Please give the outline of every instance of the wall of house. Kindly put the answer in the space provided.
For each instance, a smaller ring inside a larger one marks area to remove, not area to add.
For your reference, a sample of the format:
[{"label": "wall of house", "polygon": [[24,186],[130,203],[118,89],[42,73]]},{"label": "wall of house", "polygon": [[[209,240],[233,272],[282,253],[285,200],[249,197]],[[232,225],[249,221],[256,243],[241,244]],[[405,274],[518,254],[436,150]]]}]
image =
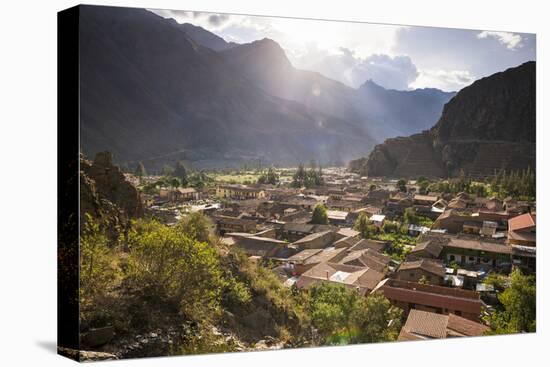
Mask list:
[{"label": "wall of house", "polygon": [[401,270],[397,271],[396,275],[396,279],[413,282],[419,282],[422,277],[425,277],[429,284],[436,285],[443,285],[443,278],[431,273],[426,271],[422,269],[410,269],[408,270]]}]

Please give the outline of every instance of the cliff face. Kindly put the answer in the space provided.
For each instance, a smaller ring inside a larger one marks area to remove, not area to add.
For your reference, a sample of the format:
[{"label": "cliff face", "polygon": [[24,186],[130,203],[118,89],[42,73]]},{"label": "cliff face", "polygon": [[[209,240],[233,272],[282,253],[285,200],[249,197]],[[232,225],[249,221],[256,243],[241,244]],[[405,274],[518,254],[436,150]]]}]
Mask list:
[{"label": "cliff face", "polygon": [[535,62],[529,62],[524,64],[479,80],[462,90],[445,105],[441,118],[431,130],[408,137],[390,139],[375,147],[367,159],[355,161],[351,168],[365,175],[376,176],[404,177],[425,176],[437,177],[456,176],[461,170],[470,175],[489,175],[500,169],[513,170],[522,170],[528,167],[535,168],[535,132],[536,128],[535,109]]},{"label": "cliff face", "polygon": [[84,216],[86,213],[90,215],[108,228],[109,235],[113,238],[122,229],[126,228],[129,222],[129,219],[142,216],[144,210],[138,192],[134,186],[126,180],[123,174],[118,166],[113,165],[112,160],[112,155],[108,152],[101,152],[96,155],[93,163],[81,157],[80,166],[80,211],[81,223],[84,223]]}]

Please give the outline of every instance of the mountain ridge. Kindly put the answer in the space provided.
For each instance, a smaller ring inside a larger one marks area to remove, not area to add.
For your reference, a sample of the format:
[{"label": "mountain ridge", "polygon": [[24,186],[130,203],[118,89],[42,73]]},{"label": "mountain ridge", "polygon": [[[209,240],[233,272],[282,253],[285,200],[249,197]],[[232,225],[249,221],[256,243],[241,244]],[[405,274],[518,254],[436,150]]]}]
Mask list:
[{"label": "mountain ridge", "polygon": [[436,124],[430,129],[416,135],[388,139],[382,144],[377,145],[367,158],[361,158],[350,163],[350,169],[368,176],[412,177],[424,176],[441,177],[456,176],[462,172],[470,175],[484,176],[493,174],[500,170],[523,170],[528,168],[535,169],[535,140],[536,121],[535,117],[536,65],[533,60],[520,65],[478,80],[460,91],[444,106],[442,115]]}]

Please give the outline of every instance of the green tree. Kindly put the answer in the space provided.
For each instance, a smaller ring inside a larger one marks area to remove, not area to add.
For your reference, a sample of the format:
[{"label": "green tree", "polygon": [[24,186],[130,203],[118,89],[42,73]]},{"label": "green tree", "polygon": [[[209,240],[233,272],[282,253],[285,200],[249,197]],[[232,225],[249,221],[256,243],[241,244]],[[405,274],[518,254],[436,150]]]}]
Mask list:
[{"label": "green tree", "polygon": [[405,223],[412,224],[417,224],[420,222],[420,218],[419,217],[416,213],[416,211],[414,208],[410,207],[404,210],[403,219]]},{"label": "green tree", "polygon": [[180,187],[181,185],[181,183],[179,179],[175,177],[170,180],[170,187],[171,185],[174,189]]},{"label": "green tree", "polygon": [[534,277],[525,275],[517,268],[513,270],[510,276],[509,286],[497,297],[502,306],[502,310],[496,310],[486,319],[491,327],[491,333],[501,334],[525,332],[536,332],[536,286]]},{"label": "green tree", "polygon": [[397,181],[397,186],[398,190],[402,192],[406,192],[407,190],[406,185],[406,181],[403,179],[401,179]]},{"label": "green tree", "polygon": [[322,282],[311,287],[309,291],[308,310],[311,316],[312,323],[323,339],[323,344],[342,344],[366,342],[379,342],[393,340],[397,338],[400,328],[401,311],[391,306],[390,302],[382,294],[373,294],[366,297],[362,295],[354,289],[348,288],[341,284]]},{"label": "green tree", "polygon": [[292,187],[296,187],[297,188],[305,186],[307,174],[303,164],[300,163],[296,171],[293,176],[293,180],[291,184]]},{"label": "green tree", "polygon": [[140,178],[147,176],[147,172],[143,163],[140,160],[137,165],[135,171],[135,175]]},{"label": "green tree", "polygon": [[354,229],[360,232],[361,236],[364,238],[369,238],[373,236],[376,231],[376,227],[371,223],[366,213],[362,212],[357,219],[354,224]]},{"label": "green tree", "polygon": [[279,176],[271,166],[267,171],[267,172],[261,175],[258,179],[257,183],[260,184],[266,184],[277,185],[279,182]]},{"label": "green tree", "polygon": [[188,176],[187,171],[182,161],[178,161],[176,164],[173,174],[176,177],[180,180],[182,186],[187,186],[188,184]]},{"label": "green tree", "polygon": [[208,242],[213,243],[211,236],[211,229],[213,225],[207,217],[201,213],[195,212],[185,217],[178,223],[176,227],[182,234],[186,235],[195,240],[202,242]]},{"label": "green tree", "polygon": [[80,240],[80,290],[81,302],[85,306],[93,302],[95,298],[103,296],[113,284],[116,276],[116,268],[111,248],[108,245],[109,241],[105,233],[100,227],[99,223],[86,213],[84,217],[84,222]]},{"label": "green tree", "polygon": [[311,223],[314,224],[328,224],[329,222],[326,207],[322,204],[318,204],[314,209],[312,216]]},{"label": "green tree", "polygon": [[129,250],[128,265],[128,281],[131,286],[147,296],[147,300],[156,304],[164,304],[179,308],[180,313],[193,320],[205,320],[212,319],[220,314],[220,307],[221,295],[224,286],[223,275],[219,261],[219,256],[215,248],[208,243],[199,241],[187,235],[177,228],[167,226],[153,220],[134,222],[128,237]]},{"label": "green tree", "polygon": [[379,293],[373,293],[364,299],[361,306],[357,310],[354,316],[355,322],[358,326],[358,342],[363,343],[370,343],[392,341],[397,339],[401,328],[401,322],[402,310],[391,305],[389,300]]}]

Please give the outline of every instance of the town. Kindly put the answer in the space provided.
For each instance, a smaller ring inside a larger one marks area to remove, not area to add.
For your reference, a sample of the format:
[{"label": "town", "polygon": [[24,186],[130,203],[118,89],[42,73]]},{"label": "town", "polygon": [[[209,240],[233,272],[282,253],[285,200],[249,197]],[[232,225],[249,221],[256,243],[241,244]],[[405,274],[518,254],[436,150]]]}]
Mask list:
[{"label": "town", "polygon": [[[191,177],[180,162],[170,176],[146,176],[143,166],[125,177],[140,189],[142,202],[151,216],[171,226],[191,213],[200,212],[211,220],[213,230],[224,245],[242,250],[252,262],[272,270],[285,286],[303,290],[319,283],[338,283],[367,296],[379,292],[403,312],[401,329],[398,340],[411,340],[484,335],[489,329],[486,321],[497,304],[498,284],[488,280],[501,276],[507,277],[516,269],[527,275],[534,275],[536,271],[536,208],[534,200],[522,195],[503,197],[490,189],[492,185],[463,178],[451,182],[423,177],[405,180],[361,176],[343,167],[321,169],[312,162],[310,168],[277,169],[257,170],[224,174],[201,172],[201,183],[190,186]],[[445,187],[445,192],[431,189]]]}]

